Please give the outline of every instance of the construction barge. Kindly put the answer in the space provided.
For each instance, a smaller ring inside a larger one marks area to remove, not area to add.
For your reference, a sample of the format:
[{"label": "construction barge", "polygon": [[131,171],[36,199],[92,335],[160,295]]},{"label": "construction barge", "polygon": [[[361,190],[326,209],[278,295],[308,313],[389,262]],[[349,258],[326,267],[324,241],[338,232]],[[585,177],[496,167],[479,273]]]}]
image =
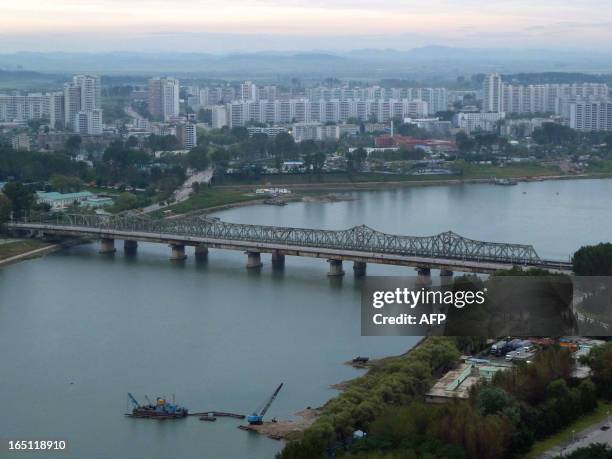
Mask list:
[{"label": "construction barge", "polygon": [[165,420],[186,418],[189,414],[187,409],[176,404],[168,402],[165,398],[159,397],[157,398],[155,403],[151,403],[147,396],[144,396],[150,404],[144,405],[140,404],[131,393],[128,393],[128,400],[132,403],[133,408],[131,413],[126,413],[126,417],[152,419],[161,420]]}]

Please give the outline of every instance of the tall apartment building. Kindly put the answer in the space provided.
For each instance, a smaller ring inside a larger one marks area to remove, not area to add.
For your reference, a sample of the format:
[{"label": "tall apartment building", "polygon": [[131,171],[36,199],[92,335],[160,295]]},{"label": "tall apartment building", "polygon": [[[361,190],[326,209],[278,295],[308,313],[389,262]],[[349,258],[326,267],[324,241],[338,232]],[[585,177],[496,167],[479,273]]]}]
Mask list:
[{"label": "tall apartment building", "polygon": [[54,129],[60,129],[64,126],[65,120],[65,101],[64,92],[54,92],[49,95],[49,114],[50,126]]},{"label": "tall apartment building", "polygon": [[22,122],[41,118],[48,117],[49,113],[49,96],[38,93],[24,95],[6,95],[0,94],[0,121],[9,122]]},{"label": "tall apartment building", "polygon": [[612,101],[602,98],[579,97],[566,102],[562,108],[564,121],[571,128],[582,131],[612,131]]},{"label": "tall apartment building", "polygon": [[501,112],[518,114],[541,113],[553,113],[558,115],[562,114],[563,107],[566,102],[577,98],[608,99],[609,95],[609,87],[603,83],[584,83],[519,85],[508,83],[504,83],[498,74],[493,74],[486,77],[483,84],[483,112]]},{"label": "tall apartment building", "polygon": [[244,126],[250,122],[277,124],[282,123],[307,123],[312,122],[331,123],[345,122],[353,118],[363,121],[375,120],[379,122],[386,122],[395,117],[426,117],[429,112],[427,101],[419,100],[402,100],[388,99],[357,100],[351,99],[347,100],[331,99],[333,100],[289,99],[281,100],[236,101],[226,105],[227,111],[227,122],[230,127]]},{"label": "tall apartment building", "polygon": [[497,74],[486,75],[483,84],[483,101],[482,112],[489,112],[498,113],[503,111],[502,94],[502,80],[501,75]]},{"label": "tall apartment building", "polygon": [[172,78],[154,78],[149,81],[149,112],[153,117],[167,121],[179,115],[179,80]]},{"label": "tall apartment building", "polygon": [[240,96],[241,100],[246,101],[253,101],[257,99],[257,86],[250,81],[246,81],[240,85]]},{"label": "tall apartment building", "polygon": [[75,119],[80,112],[88,112],[101,109],[101,87],[99,78],[91,75],[75,75],[71,83],[67,83],[64,87],[64,127],[71,128],[76,132],[81,132],[77,126],[82,120]]},{"label": "tall apartment building", "polygon": [[226,106],[222,105],[214,105],[211,110],[212,114],[211,119],[212,117],[212,128],[216,129],[220,129],[228,125],[228,115]]},{"label": "tall apartment building", "polygon": [[80,111],[76,114],[73,128],[74,132],[84,135],[101,135],[103,131],[102,109],[92,109],[94,110]]},{"label": "tall apartment building", "polygon": [[176,131],[177,138],[181,147],[186,150],[189,150],[197,146],[197,138],[196,125],[191,123],[182,123],[177,126]]}]

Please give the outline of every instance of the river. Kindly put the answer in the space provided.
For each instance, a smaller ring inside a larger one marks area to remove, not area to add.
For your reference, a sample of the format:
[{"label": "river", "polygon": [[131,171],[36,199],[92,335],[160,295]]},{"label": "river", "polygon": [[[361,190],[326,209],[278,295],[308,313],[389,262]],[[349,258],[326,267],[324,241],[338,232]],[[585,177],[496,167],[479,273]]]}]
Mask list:
[{"label": "river", "polygon": [[[237,429],[238,421],[220,418],[215,424],[196,419],[162,422],[124,418],[127,390],[138,397],[176,394],[177,401],[195,412],[207,409],[247,413],[260,408],[280,381],[286,384],[266,417],[285,419],[307,406],[319,406],[336,394],[329,386],[362,373],[342,363],[357,355],[380,357],[404,352],[414,344],[415,337],[360,337],[359,288],[347,264],[347,274],[341,282],[327,278],[325,260],[288,257],[284,272],[272,272],[268,256],[263,255],[264,267],[258,274],[245,270],[246,256],[239,252],[211,250],[208,262],[196,262],[191,251],[185,264],[168,262],[169,249],[162,245],[140,244],[136,257],[99,255],[94,243],[0,269],[0,346],[2,350],[0,439],[65,439],[70,446],[67,454],[18,455],[24,457],[124,458],[271,458],[283,443]],[[449,230],[474,239],[533,244],[541,257],[565,259],[581,245],[612,239],[611,180],[525,182],[511,187],[480,184],[410,188],[352,193],[354,200],[332,203],[295,203],[282,207],[258,205],[231,209],[214,215],[234,222],[342,229],[361,224],[392,233],[427,235]],[[411,269],[368,265],[369,274],[414,275]]]}]

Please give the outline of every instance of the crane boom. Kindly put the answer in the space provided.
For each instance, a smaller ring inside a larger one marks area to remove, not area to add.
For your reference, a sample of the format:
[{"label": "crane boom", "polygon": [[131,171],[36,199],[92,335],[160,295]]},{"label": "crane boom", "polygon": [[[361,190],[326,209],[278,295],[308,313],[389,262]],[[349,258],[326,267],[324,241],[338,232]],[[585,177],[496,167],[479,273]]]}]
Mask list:
[{"label": "crane boom", "polygon": [[280,383],[280,384],[270,398],[260,413],[259,417],[263,417],[269,408],[280,391],[284,383]]},{"label": "crane boom", "polygon": [[128,397],[132,403],[135,407],[139,407],[140,405],[139,403],[129,391],[128,393]]}]

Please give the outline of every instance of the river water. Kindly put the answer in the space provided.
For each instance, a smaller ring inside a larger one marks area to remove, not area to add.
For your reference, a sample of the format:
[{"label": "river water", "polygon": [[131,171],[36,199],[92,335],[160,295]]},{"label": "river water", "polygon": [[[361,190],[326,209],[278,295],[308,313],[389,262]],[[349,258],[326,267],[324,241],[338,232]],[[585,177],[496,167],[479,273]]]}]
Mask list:
[{"label": "river water", "polygon": [[[170,423],[124,418],[127,390],[138,397],[176,394],[177,401],[193,411],[218,410],[245,413],[260,408],[279,382],[286,384],[266,417],[285,419],[307,406],[319,406],[337,393],[328,386],[361,374],[343,363],[357,355],[377,357],[401,353],[413,346],[415,337],[360,337],[359,288],[347,263],[347,276],[339,282],[327,278],[325,260],[288,257],[284,272],[272,272],[268,256],[263,255],[264,267],[259,273],[246,272],[244,253],[211,249],[208,262],[195,262],[192,252],[185,263],[168,262],[169,249],[163,245],[141,244],[135,257],[125,257],[120,249],[114,256],[100,256],[94,243],[0,269],[0,389],[3,413],[0,417],[0,439],[64,439],[70,448],[65,454],[21,454],[17,457],[132,458],[270,458],[282,447],[282,443],[237,429],[238,421],[220,418],[216,423],[201,422],[195,417]],[[362,224],[391,233],[427,235],[449,230],[474,239],[533,244],[541,257],[565,259],[581,245],[612,239],[612,179],[521,183],[513,188],[481,184],[416,188],[352,193],[354,200],[332,203],[294,203],[284,207],[256,206],[237,208],[217,213],[218,218],[235,222],[340,229]],[[413,275],[415,271],[399,267],[367,266],[370,274]]]}]

